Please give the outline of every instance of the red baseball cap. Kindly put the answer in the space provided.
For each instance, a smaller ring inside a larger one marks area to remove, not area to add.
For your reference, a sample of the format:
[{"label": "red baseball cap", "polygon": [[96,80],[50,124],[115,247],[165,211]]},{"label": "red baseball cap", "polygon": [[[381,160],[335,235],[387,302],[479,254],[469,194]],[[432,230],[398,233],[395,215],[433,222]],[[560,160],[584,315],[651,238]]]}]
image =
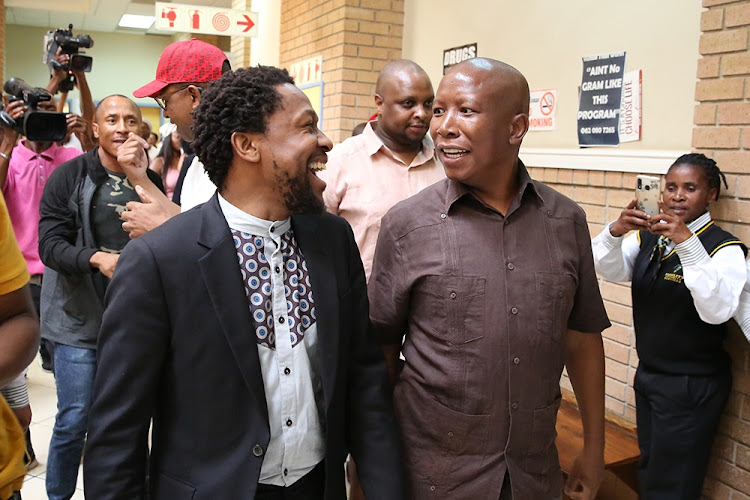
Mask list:
[{"label": "red baseball cap", "polygon": [[156,79],[133,92],[134,96],[139,98],[146,97],[157,97],[166,86],[173,83],[198,83],[214,81],[222,75],[222,66],[227,57],[218,47],[193,38],[186,41],[175,42],[167,46],[160,57],[156,72]]}]

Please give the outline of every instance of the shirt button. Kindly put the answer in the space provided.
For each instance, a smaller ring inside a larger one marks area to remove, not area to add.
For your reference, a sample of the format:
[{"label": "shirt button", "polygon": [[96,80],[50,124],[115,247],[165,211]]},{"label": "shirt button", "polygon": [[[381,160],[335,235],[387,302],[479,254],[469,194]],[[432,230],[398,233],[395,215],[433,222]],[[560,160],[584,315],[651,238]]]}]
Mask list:
[{"label": "shirt button", "polygon": [[456,292],[451,292],[450,294],[450,298],[452,299],[456,299],[457,297],[457,296]]},{"label": "shirt button", "polygon": [[272,234],[275,230],[276,229],[272,226],[270,229],[270,231]]},{"label": "shirt button", "polygon": [[263,455],[264,451],[263,449],[260,445],[256,444],[253,448],[252,451],[254,455],[254,456],[259,457]]},{"label": "shirt button", "polygon": [[276,266],[274,270],[277,273],[281,272],[280,271],[280,267],[278,266]]},{"label": "shirt button", "polygon": [[518,407],[518,403],[516,402],[514,402],[511,404],[511,408],[514,410],[516,410]]},{"label": "shirt button", "polygon": [[293,423],[291,419],[288,419],[286,422],[287,427],[291,427]]},{"label": "shirt button", "polygon": [[507,267],[509,270],[513,270],[515,267],[513,263],[509,263],[508,262]]},{"label": "shirt button", "polygon": [[289,375],[291,372],[290,367],[289,369],[288,367],[284,369],[284,373],[285,375]]},{"label": "shirt button", "polygon": [[564,292],[558,292],[558,296],[561,298],[562,298],[564,294],[562,293]]},{"label": "shirt button", "polygon": [[448,437],[452,438],[454,437],[454,433],[451,431],[448,432]]},{"label": "shirt button", "polygon": [[284,319],[283,317],[279,317],[279,323],[282,324],[286,321]]},{"label": "shirt button", "polygon": [[514,316],[515,315],[518,313],[518,309],[516,307],[512,307],[514,308],[511,308],[511,312]]},{"label": "shirt button", "polygon": [[440,216],[441,219],[446,219],[447,217],[448,216],[444,213],[441,213]]},{"label": "shirt button", "polygon": [[516,365],[518,365],[520,362],[520,358],[518,357],[516,357],[513,359],[513,363]]},{"label": "shirt button", "polygon": [[436,489],[436,488],[433,484],[431,487],[430,485],[430,490],[433,491],[437,490]]},{"label": "shirt button", "polygon": [[508,225],[509,223],[509,222],[506,218],[504,221],[504,225]]},{"label": "shirt button", "polygon": [[283,471],[284,476],[287,476],[288,474],[288,470],[286,467]]}]

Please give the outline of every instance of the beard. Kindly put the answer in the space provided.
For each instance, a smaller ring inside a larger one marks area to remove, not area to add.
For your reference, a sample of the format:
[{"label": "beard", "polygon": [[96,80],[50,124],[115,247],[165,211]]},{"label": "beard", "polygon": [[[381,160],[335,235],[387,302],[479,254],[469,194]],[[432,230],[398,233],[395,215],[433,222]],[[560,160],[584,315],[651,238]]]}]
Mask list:
[{"label": "beard", "polygon": [[300,215],[304,214],[315,215],[319,215],[325,213],[325,206],[323,200],[316,195],[305,172],[293,178],[287,171],[281,171],[275,161],[273,163],[275,170],[275,180],[278,189],[283,198],[285,206],[291,215]]}]

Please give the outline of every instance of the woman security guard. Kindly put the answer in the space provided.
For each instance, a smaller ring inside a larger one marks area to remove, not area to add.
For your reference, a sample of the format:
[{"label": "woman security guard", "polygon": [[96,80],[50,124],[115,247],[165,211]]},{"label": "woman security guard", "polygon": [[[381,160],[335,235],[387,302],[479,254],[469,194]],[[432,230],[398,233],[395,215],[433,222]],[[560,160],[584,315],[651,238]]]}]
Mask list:
[{"label": "woman security guard", "polygon": [[[592,242],[596,271],[609,281],[632,281],[633,316],[639,365],[635,376],[636,414],[641,461],[638,467],[642,499],[699,499],[714,435],[731,389],[731,361],[722,344],[727,332],[726,323],[736,311],[747,273],[744,260],[747,250],[741,241],[715,224],[708,211],[709,203],[718,200],[723,175],[714,161],[701,154],[686,154],[677,159],[666,174],[666,185],[659,205],[662,212],[651,217],[636,208],[635,199]],[[638,231],[623,239],[630,230]]]}]

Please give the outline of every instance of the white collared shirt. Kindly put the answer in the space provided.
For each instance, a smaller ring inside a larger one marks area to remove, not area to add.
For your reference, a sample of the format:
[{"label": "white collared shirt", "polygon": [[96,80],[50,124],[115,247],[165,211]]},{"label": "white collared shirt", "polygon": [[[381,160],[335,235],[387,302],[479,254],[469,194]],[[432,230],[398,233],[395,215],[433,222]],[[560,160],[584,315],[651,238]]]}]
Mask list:
[{"label": "white collared shirt", "polygon": [[[747,278],[743,252],[739,245],[732,245],[721,248],[710,257],[696,233],[712,221],[710,213],[706,212],[686,226],[694,235],[680,244],[671,243],[665,248],[666,256],[674,249],[678,255],[683,269],[684,283],[691,293],[695,307],[701,319],[710,324],[720,324],[730,320],[737,309],[740,295]],[[640,249],[636,231],[628,237],[615,237],[609,232],[613,222],[605,227],[603,231],[592,240],[592,249],[597,273],[607,280],[615,282],[632,281],[633,265]]]},{"label": "white collared shirt", "polygon": [[197,155],[196,155],[189,166],[183,181],[180,197],[180,208],[181,212],[185,212],[190,209],[209,200],[216,191],[216,187],[210,179]]},{"label": "white collared shirt", "polygon": [[290,219],[282,221],[266,221],[245,213],[218,195],[219,205],[233,234],[255,329],[267,405],[271,438],[264,457],[259,482],[279,486],[289,486],[309,472],[325,457],[325,443],[313,386],[314,375],[309,356],[317,341],[317,325],[313,298],[305,260],[294,237]]}]

